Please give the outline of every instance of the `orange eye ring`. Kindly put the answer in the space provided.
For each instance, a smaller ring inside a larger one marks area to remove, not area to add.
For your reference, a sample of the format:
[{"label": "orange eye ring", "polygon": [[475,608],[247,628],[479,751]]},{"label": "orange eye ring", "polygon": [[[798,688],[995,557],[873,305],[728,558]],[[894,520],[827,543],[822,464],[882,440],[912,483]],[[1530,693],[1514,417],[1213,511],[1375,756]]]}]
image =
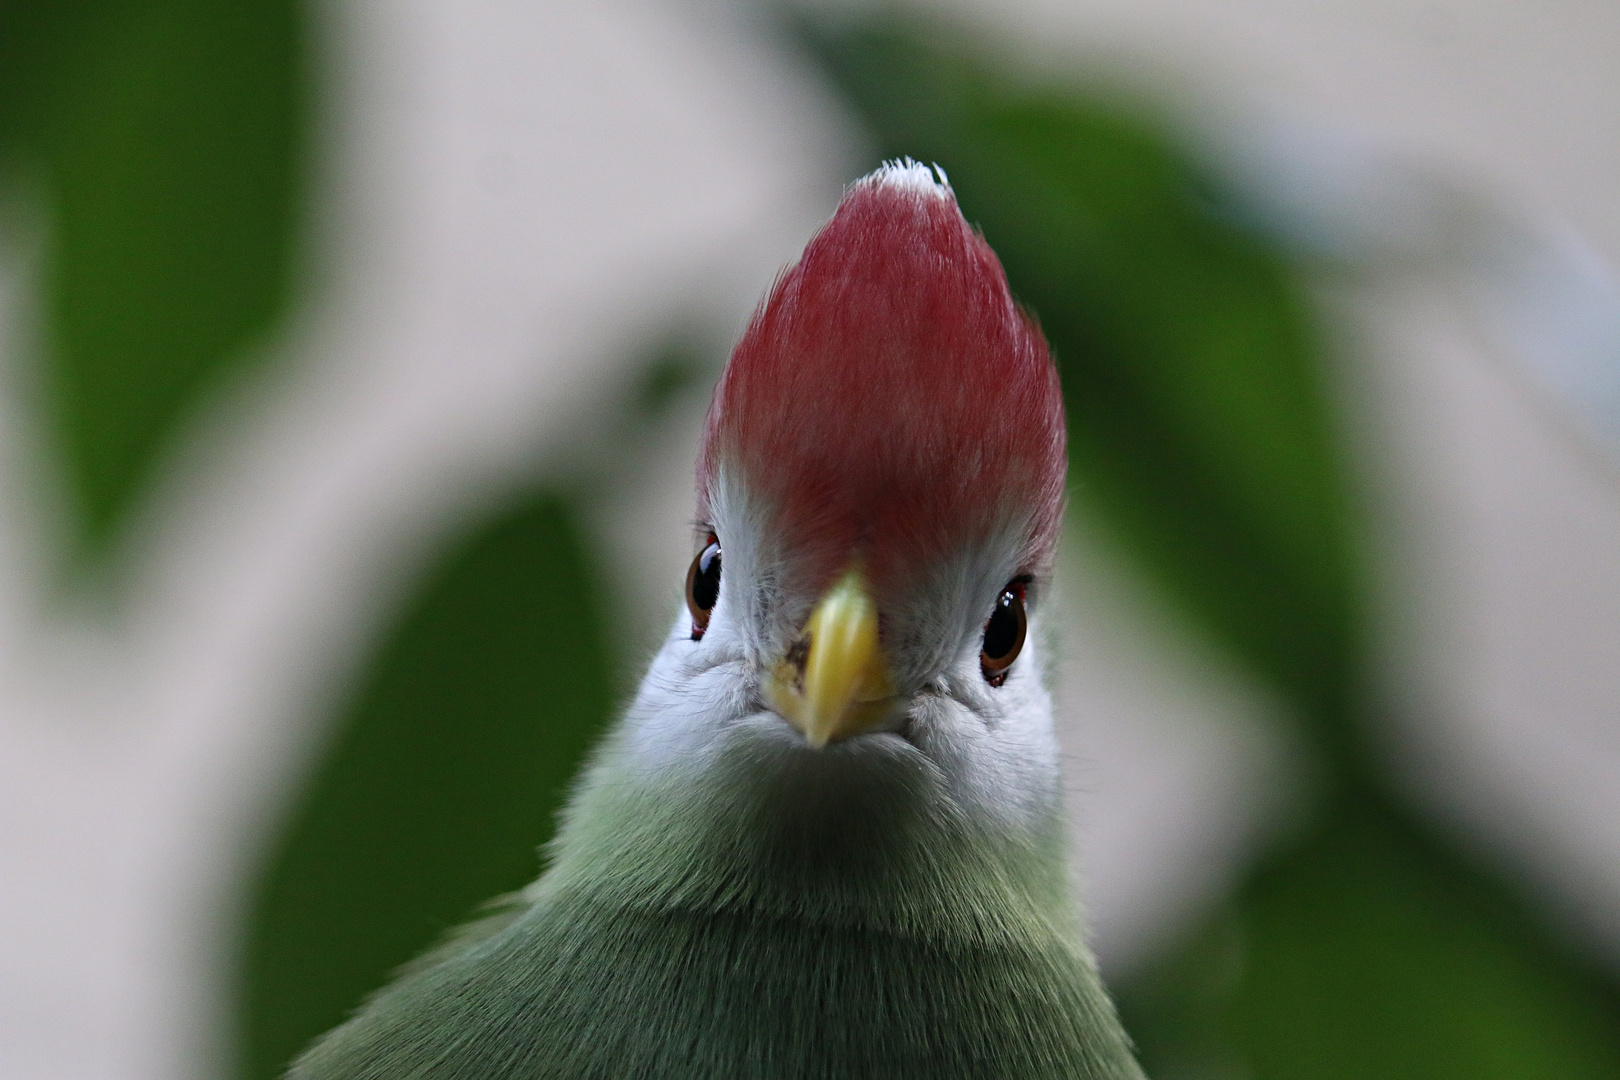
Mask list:
[{"label": "orange eye ring", "polygon": [[692,562],[686,580],[686,601],[693,620],[691,640],[700,640],[707,628],[712,611],[718,599],[721,574],[721,549],[717,536],[710,532],[705,545]]},{"label": "orange eye ring", "polygon": [[1027,617],[1025,609],[1025,587],[1028,579],[1018,577],[1008,584],[998,596],[992,613],[986,623],[981,651],[981,670],[987,682],[992,686],[1001,686],[1005,681],[1009,668],[1021,652],[1027,633]]}]

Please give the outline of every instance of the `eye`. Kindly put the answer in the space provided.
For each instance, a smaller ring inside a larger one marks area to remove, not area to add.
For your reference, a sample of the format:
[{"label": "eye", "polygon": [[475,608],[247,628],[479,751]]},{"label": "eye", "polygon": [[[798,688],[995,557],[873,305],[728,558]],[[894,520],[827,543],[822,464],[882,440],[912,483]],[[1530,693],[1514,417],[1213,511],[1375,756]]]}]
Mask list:
[{"label": "eye", "polygon": [[705,546],[695,558],[689,570],[686,583],[686,599],[693,621],[691,638],[695,641],[702,637],[707,627],[712,610],[718,598],[721,573],[721,548],[717,537],[711,533]]},{"label": "eye", "polygon": [[981,668],[985,678],[991,686],[1000,686],[1005,681],[1008,669],[1020,653],[1025,640],[1027,626],[1024,602],[1026,579],[1015,579],[1006,586],[998,596],[992,613],[985,627],[981,655]]}]

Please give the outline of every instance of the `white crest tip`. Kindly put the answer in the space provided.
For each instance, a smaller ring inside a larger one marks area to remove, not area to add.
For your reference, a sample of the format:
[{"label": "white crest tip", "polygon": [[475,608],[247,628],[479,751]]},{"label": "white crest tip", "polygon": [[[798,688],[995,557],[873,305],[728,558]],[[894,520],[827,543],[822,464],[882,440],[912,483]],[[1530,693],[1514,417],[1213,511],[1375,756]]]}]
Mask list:
[{"label": "white crest tip", "polygon": [[907,190],[922,194],[929,194],[943,198],[954,197],[948,179],[943,169],[937,164],[929,166],[908,157],[883,162],[878,169],[857,181],[857,185],[870,184]]}]

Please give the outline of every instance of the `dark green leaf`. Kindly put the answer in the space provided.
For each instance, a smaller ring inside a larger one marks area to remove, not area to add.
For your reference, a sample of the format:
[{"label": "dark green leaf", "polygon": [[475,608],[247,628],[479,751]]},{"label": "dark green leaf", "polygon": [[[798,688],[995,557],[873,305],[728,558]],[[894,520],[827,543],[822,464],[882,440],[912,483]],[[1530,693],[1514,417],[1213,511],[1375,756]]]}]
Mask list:
[{"label": "dark green leaf", "polygon": [[314,1037],[339,1022],[397,968],[498,894],[520,887],[539,872],[535,848],[549,837],[565,788],[612,709],[610,653],[597,618],[602,596],[565,502],[547,494],[518,506],[455,548],[429,578],[371,666],[354,706],[338,724],[331,747],[297,807],[256,889],[244,970],[243,1078],[272,1078]]},{"label": "dark green leaf", "polygon": [[1509,893],[1428,839],[1401,814],[1372,800],[1358,806],[1345,803],[1320,829],[1260,869],[1217,921],[1161,968],[1127,985],[1120,1001],[1154,1076],[1240,1075],[1262,1080],[1595,1080],[1620,1076],[1620,1005],[1611,983],[1548,940]]},{"label": "dark green leaf", "polygon": [[0,7],[0,160],[42,180],[50,231],[45,299],[46,407],[88,555],[110,541],[175,426],[222,370],[245,359],[265,334],[286,296],[293,235],[302,115],[302,5],[288,0],[10,0]]}]

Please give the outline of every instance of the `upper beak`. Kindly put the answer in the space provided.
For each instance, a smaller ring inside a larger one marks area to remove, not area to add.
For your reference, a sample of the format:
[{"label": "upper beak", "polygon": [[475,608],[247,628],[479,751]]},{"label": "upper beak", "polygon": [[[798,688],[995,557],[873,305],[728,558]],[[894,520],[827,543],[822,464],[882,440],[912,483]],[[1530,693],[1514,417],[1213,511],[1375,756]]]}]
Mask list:
[{"label": "upper beak", "polygon": [[888,667],[878,642],[878,613],[859,568],[850,568],[821,598],[797,639],[770,672],[763,686],[770,706],[802,733],[809,744],[815,748],[874,729],[888,719],[897,704]]}]

